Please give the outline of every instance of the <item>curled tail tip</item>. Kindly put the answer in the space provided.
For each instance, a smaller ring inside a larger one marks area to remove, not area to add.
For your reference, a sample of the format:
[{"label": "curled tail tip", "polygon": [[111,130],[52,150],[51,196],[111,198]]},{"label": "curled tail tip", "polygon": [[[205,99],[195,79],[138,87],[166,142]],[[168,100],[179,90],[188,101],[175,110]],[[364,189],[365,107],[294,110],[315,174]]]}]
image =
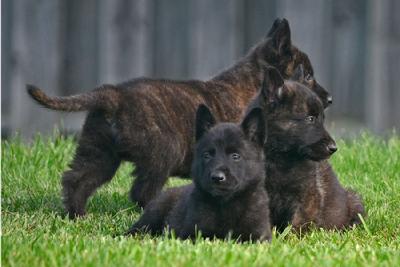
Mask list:
[{"label": "curled tail tip", "polygon": [[35,86],[31,84],[27,84],[26,87],[27,92],[32,98],[37,99],[41,96],[43,95],[43,94],[42,90]]},{"label": "curled tail tip", "polygon": [[28,93],[28,94],[32,95],[35,91],[39,90],[37,87],[31,84],[26,84],[26,89]]},{"label": "curled tail tip", "polygon": [[48,108],[52,108],[51,104],[51,100],[42,90],[35,86],[30,84],[27,84],[26,87],[27,92],[31,97],[33,99],[38,103],[43,106]]}]

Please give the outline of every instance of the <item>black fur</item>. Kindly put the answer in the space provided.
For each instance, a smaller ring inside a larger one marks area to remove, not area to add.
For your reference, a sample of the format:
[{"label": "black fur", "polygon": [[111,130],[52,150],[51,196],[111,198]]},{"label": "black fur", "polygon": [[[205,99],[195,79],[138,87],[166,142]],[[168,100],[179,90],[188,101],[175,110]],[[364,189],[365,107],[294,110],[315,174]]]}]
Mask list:
[{"label": "black fur", "polygon": [[134,234],[141,231],[158,234],[166,227],[174,231],[179,238],[194,238],[198,229],[204,237],[224,238],[229,235],[233,238],[243,241],[250,240],[270,240],[271,234],[268,206],[268,198],[264,185],[265,181],[263,147],[265,136],[265,125],[261,109],[253,109],[245,118],[240,125],[229,123],[222,123],[215,126],[215,119],[206,106],[200,106],[197,112],[196,127],[196,133],[197,141],[194,160],[192,167],[192,175],[195,182],[190,185],[166,190],[147,205],[141,218],[133,225],[128,234]]}]

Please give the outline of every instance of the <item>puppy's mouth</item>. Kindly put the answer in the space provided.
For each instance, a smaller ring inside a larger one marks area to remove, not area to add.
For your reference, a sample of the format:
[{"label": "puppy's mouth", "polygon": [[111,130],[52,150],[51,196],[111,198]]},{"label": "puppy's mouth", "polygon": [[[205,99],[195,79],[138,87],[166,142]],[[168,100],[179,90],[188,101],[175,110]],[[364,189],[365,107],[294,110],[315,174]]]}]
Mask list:
[{"label": "puppy's mouth", "polygon": [[320,161],[324,160],[329,159],[334,152],[330,151],[326,145],[324,144],[314,144],[312,145],[303,147],[299,149],[300,154],[304,156],[304,157],[313,161]]},{"label": "puppy's mouth", "polygon": [[210,193],[214,196],[226,196],[234,194],[235,190],[235,189],[233,186],[229,185],[212,185],[210,189]]},{"label": "puppy's mouth", "polygon": [[237,189],[235,185],[229,182],[225,182],[227,183],[223,183],[213,184],[209,185],[209,192],[212,196],[221,198],[225,199],[229,199],[231,197],[236,194]]}]

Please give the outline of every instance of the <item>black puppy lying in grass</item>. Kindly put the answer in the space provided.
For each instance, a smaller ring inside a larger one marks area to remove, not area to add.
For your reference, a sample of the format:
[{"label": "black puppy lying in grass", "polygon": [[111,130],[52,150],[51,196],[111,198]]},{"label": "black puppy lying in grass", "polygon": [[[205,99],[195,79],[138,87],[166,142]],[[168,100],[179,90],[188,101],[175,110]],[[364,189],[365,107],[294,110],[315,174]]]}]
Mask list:
[{"label": "black puppy lying in grass", "polygon": [[139,221],[134,224],[127,234],[134,234],[138,232],[147,232],[153,234],[160,234],[166,227],[175,232],[176,236],[180,238],[194,238],[197,230],[205,237],[211,237],[224,238],[228,236],[242,241],[255,240],[270,240],[271,236],[269,217],[268,198],[265,187],[265,170],[263,148],[265,133],[265,125],[261,109],[257,108],[250,111],[240,125],[229,123],[222,123],[215,125],[216,121],[214,117],[206,106],[200,104],[196,116],[196,144],[195,155],[192,167],[192,175],[194,183],[190,185],[168,189],[163,192],[146,206],[144,212]]},{"label": "black puppy lying in grass", "polygon": [[271,224],[281,230],[291,223],[295,229],[306,229],[311,225],[327,229],[342,229],[361,222],[358,214],[365,215],[364,207],[360,198],[355,192],[343,188],[327,160],[337,149],[335,142],[324,127],[324,105],[320,98],[311,90],[303,85],[305,78],[300,65],[296,70],[292,81],[284,81],[277,69],[270,67],[267,71],[263,86],[259,94],[249,106],[249,110],[258,107],[262,108],[268,130],[267,141],[264,146],[264,151],[266,159],[266,186],[270,201]]}]

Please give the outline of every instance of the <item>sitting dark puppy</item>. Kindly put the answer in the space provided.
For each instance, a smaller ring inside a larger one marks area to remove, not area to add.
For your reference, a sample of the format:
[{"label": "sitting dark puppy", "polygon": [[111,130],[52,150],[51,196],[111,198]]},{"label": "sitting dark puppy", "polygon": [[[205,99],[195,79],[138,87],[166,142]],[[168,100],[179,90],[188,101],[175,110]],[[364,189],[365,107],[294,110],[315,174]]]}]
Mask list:
[{"label": "sitting dark puppy", "polygon": [[[284,82],[278,71],[274,68],[270,68],[267,72],[265,81],[259,94],[249,107],[263,107],[268,129],[267,141],[264,147],[266,159],[266,186],[270,199],[270,208],[272,224],[281,230],[291,223],[295,229],[306,229],[310,224],[327,229],[339,229],[360,223],[358,214],[364,215],[364,208],[362,202],[357,194],[342,187],[327,160],[337,149],[334,141],[324,127],[324,105],[316,94],[300,83],[293,81]],[[296,70],[294,78],[305,84],[304,73],[301,67]]]},{"label": "sitting dark puppy", "polygon": [[[143,206],[160,192],[169,175],[184,177],[189,176],[192,159],[194,126],[193,121],[198,104],[205,104],[211,108],[219,120],[235,122],[239,121],[248,104],[258,91],[262,82],[266,66],[271,65],[277,67],[286,78],[291,76],[296,66],[302,63],[307,74],[312,76],[313,70],[308,56],[291,44],[290,29],[287,20],[277,19],[266,37],[235,65],[208,81],[181,81],[146,79],[137,79],[115,85],[104,85],[90,92],[75,96],[61,97],[49,97],[36,87],[28,85],[28,92],[34,99],[47,108],[68,111],[89,111],[79,141],[77,150],[69,170],[64,173],[62,181],[64,204],[71,218],[84,215],[87,200],[98,187],[111,180],[122,161],[129,161],[135,163],[135,180],[131,190],[131,199]],[[329,99],[327,92],[313,80],[309,87],[319,93],[328,106]]]},{"label": "sitting dark puppy", "polygon": [[264,158],[262,146],[264,142],[265,126],[261,109],[257,108],[252,110],[244,119],[241,125],[230,123],[222,123],[215,126],[215,119],[206,106],[201,105],[197,111],[196,122],[196,138],[197,142],[192,170],[193,184],[166,190],[147,205],[141,218],[132,227],[128,234],[132,234],[143,231],[158,235],[166,227],[174,231],[179,238],[194,238],[198,229],[204,237],[211,237],[224,238],[229,235],[233,238],[243,241],[250,240],[269,240],[271,236],[268,205],[268,197],[264,186],[265,180],[265,172]]}]

